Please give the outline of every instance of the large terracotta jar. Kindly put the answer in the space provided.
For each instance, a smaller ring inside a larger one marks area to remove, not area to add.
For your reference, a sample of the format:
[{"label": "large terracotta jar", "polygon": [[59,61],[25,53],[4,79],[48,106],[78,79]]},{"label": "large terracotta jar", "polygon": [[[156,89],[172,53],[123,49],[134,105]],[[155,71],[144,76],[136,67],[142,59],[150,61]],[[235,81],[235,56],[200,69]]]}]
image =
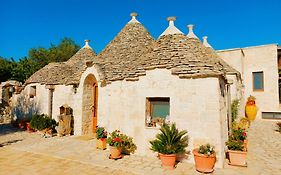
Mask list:
[{"label": "large terracotta jar", "polygon": [[214,171],[214,166],[216,161],[216,157],[215,153],[211,154],[212,155],[207,155],[198,153],[198,149],[194,149],[192,153],[194,154],[195,166],[197,171],[204,173],[210,173]]},{"label": "large terracotta jar", "polygon": [[247,152],[245,151],[240,151],[228,150],[229,158],[230,163],[229,161],[230,166],[231,165],[240,166],[247,166],[246,161]]},{"label": "large terracotta jar", "polygon": [[119,159],[121,156],[121,150],[123,149],[116,147],[110,146],[110,157],[113,159]]},{"label": "large terracotta jar", "polygon": [[176,154],[163,154],[159,153],[160,159],[162,163],[162,167],[165,169],[171,170],[175,168],[176,158]]},{"label": "large terracotta jar", "polygon": [[105,150],[106,148],[106,138],[99,138],[101,139],[97,139],[96,146],[97,149]]},{"label": "large terracotta jar", "polygon": [[256,117],[257,113],[257,107],[255,103],[255,97],[251,96],[247,98],[249,99],[248,100],[245,108],[246,116],[250,121],[254,121]]}]

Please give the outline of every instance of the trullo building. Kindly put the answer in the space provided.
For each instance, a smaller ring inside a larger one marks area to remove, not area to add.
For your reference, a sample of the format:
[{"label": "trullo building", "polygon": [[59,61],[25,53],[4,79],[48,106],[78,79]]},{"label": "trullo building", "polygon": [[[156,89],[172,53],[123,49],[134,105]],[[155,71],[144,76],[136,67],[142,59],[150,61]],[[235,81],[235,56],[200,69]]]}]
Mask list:
[{"label": "trullo building", "polygon": [[[37,103],[41,113],[47,114],[56,119],[60,112],[60,107],[66,104],[72,108],[74,119],[74,135],[81,135],[93,133],[97,125],[106,127],[109,132],[118,129],[133,137],[138,148],[136,154],[152,154],[149,148],[149,140],[153,139],[158,130],[158,124],[165,120],[175,122],[180,129],[186,129],[190,138],[189,145],[189,150],[201,143],[208,142],[214,145],[218,154],[217,167],[223,167],[225,145],[228,135],[228,107],[231,88],[236,90],[232,96],[240,97],[240,74],[219,57],[205,40],[203,44],[192,31],[193,25],[189,25],[189,32],[187,36],[174,26],[175,17],[168,18],[169,24],[166,30],[160,35],[158,39],[154,39],[147,30],[136,18],[137,14],[131,13],[132,18],[98,56],[88,43],[67,61],[62,63],[51,63],[35,73],[26,81],[23,93],[25,93]],[[193,161],[191,156],[188,161]]]}]

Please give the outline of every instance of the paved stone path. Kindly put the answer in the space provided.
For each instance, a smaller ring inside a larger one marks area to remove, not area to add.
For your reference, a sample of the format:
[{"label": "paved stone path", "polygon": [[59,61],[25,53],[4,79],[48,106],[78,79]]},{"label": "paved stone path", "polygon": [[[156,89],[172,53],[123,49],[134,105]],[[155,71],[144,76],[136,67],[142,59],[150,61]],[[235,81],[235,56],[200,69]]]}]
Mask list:
[{"label": "paved stone path", "polygon": [[248,157],[247,164],[248,162],[249,168],[254,174],[267,175],[281,175],[281,133],[274,131],[277,129],[276,122],[272,121],[262,120],[264,121],[256,121],[252,123],[249,130]]},{"label": "paved stone path", "polygon": [[[195,171],[194,165],[186,163],[179,163],[176,169],[172,171],[162,170],[160,160],[155,157],[148,157],[135,155],[125,156],[119,160],[114,160],[108,159],[109,154],[108,150],[103,151],[95,149],[95,140],[84,141],[75,136],[67,137],[61,137],[43,138],[35,132],[31,134],[26,132],[16,132],[0,136],[0,144],[4,145],[3,140],[7,143],[8,139],[18,140],[22,140],[15,143],[11,142],[8,146],[0,147],[0,174],[31,174],[64,174],[96,174],[100,175],[105,174],[168,174],[196,174],[201,174]],[[216,169],[213,174],[220,175],[264,175],[262,174],[274,175],[281,174],[281,157],[280,153],[281,147],[281,134],[274,131],[275,122],[267,121],[256,121],[252,123],[249,133],[249,143],[248,164],[248,168],[234,167],[226,165],[224,169]]]}]

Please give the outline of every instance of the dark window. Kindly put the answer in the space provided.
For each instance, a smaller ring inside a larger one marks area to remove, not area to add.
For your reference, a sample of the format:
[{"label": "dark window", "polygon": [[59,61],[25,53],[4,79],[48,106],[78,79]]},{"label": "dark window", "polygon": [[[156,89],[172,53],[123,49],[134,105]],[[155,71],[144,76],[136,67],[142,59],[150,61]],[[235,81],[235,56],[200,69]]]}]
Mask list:
[{"label": "dark window", "polygon": [[30,93],[29,94],[30,98],[32,98],[36,96],[36,86],[31,86],[30,89]]},{"label": "dark window", "polygon": [[147,126],[152,127],[154,127],[163,123],[170,114],[170,98],[164,97],[155,97],[153,98],[147,98],[146,103],[146,122]]},{"label": "dark window", "polygon": [[253,72],[253,91],[263,91],[264,89],[264,79],[263,72]]}]

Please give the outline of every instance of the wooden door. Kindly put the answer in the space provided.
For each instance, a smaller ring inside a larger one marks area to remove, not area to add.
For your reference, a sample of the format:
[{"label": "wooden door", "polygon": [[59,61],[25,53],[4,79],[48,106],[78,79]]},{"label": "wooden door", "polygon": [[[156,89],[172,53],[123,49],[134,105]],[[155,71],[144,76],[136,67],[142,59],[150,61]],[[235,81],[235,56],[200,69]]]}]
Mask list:
[{"label": "wooden door", "polygon": [[98,101],[98,87],[97,83],[94,83],[93,86],[93,95],[92,93],[93,97],[92,95],[93,99],[92,114],[93,128],[93,133],[97,132],[96,131],[97,123],[97,117]]}]

